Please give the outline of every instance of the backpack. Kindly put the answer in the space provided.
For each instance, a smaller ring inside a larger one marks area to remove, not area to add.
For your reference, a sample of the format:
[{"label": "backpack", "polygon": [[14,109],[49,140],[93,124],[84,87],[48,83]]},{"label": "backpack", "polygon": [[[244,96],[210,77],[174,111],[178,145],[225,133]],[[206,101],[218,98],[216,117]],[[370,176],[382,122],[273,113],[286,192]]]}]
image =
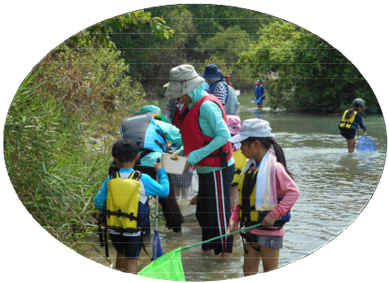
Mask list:
[{"label": "backpack", "polygon": [[215,88],[221,83],[225,83],[225,84],[227,87],[227,92],[226,103],[224,106],[226,114],[227,115],[235,115],[239,108],[240,104],[238,101],[238,99],[235,90],[224,81],[220,81],[222,82],[217,83],[213,89],[209,91],[211,91],[212,92],[214,88]]}]

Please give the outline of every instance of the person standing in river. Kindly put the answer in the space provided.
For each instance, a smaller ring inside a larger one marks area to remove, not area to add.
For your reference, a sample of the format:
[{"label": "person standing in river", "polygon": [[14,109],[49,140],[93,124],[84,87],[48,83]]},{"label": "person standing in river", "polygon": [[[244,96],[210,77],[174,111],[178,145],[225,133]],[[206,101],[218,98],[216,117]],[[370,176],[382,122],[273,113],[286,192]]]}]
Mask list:
[{"label": "person standing in river", "polygon": [[[140,111],[131,116],[124,119],[121,125],[120,132],[122,137],[133,140],[138,145],[140,157],[137,161],[134,168],[149,175],[155,180],[157,176],[154,169],[154,163],[162,159],[162,153],[168,151],[167,145],[167,141],[178,144],[178,147],[182,145],[180,130],[169,122],[169,121],[161,112],[160,108],[154,105],[147,105],[142,107]],[[181,233],[181,225],[184,221],[177,202],[172,182],[170,182],[170,191],[169,196],[157,198],[162,207],[162,211],[166,221],[166,227],[177,233]],[[151,233],[145,228],[146,234]],[[172,181],[170,175],[168,180]]]},{"label": "person standing in river", "polygon": [[208,84],[208,92],[213,95],[217,97],[223,106],[227,103],[227,99],[228,93],[227,84],[224,79],[225,78],[224,74],[220,71],[217,65],[213,64],[210,64],[206,66],[204,72],[199,76],[203,77]]},{"label": "person standing in river", "polygon": [[342,136],[347,139],[348,152],[353,154],[355,147],[355,134],[358,128],[358,124],[362,128],[365,133],[365,137],[367,135],[366,130],[367,130],[363,122],[361,113],[364,108],[364,101],[360,98],[356,98],[353,102],[349,107],[344,113],[338,127]]},{"label": "person standing in river", "polygon": [[255,118],[243,121],[239,133],[228,140],[233,143],[241,143],[241,150],[244,156],[249,159],[241,172],[238,186],[239,190],[238,201],[235,205],[229,224],[228,233],[237,232],[239,223],[241,228],[261,224],[240,234],[245,241],[244,245],[244,258],[243,271],[245,276],[256,275],[259,270],[259,265],[262,259],[264,273],[278,268],[280,249],[283,245],[284,225],[290,218],[290,211],[299,197],[299,190],[295,184],[292,175],[287,168],[283,149],[275,142],[269,123],[264,120]]},{"label": "person standing in river", "polygon": [[[170,70],[170,81],[165,95],[168,99],[181,98],[190,110],[182,123],[181,132],[183,146],[179,151],[188,156],[184,171],[192,165],[196,165],[196,169],[199,177],[199,187],[196,210],[196,217],[202,229],[202,240],[204,241],[227,233],[228,223],[231,213],[231,185],[235,170],[235,165],[233,157],[231,143],[227,141],[231,137],[227,124],[226,114],[222,103],[214,96],[205,92],[206,84],[203,78],[199,76],[192,65],[181,65]],[[201,245],[203,251],[214,251],[215,256],[221,253],[223,258],[229,258],[232,252],[233,244],[233,236],[228,236]]]},{"label": "person standing in river", "polygon": [[262,85],[260,80],[257,80],[255,84],[256,84],[254,96],[253,94],[252,99],[254,99],[255,97],[254,103],[257,104],[259,109],[262,109],[262,104],[265,97],[266,96],[264,92],[265,92],[265,89],[263,85]]}]

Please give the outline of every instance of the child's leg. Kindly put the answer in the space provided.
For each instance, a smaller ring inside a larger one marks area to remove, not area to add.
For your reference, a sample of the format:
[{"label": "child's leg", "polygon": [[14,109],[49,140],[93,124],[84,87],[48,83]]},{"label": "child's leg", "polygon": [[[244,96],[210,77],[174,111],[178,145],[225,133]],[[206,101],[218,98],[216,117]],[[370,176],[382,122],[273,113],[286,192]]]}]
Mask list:
[{"label": "child's leg", "polygon": [[261,252],[263,264],[264,273],[278,268],[279,257],[279,253],[280,249],[261,246]]},{"label": "child's leg", "polygon": [[115,266],[115,269],[123,271],[125,270],[125,252],[119,253],[118,251],[117,254]]},{"label": "child's leg", "polygon": [[355,142],[355,138],[353,139],[347,139],[348,147],[348,151],[349,153],[353,153],[354,152]]},{"label": "child's leg", "polygon": [[179,188],[174,187],[174,190],[176,198],[179,199],[181,195],[181,189]]},{"label": "child's leg", "polygon": [[189,197],[189,193],[190,187],[186,187],[188,188],[182,188],[181,191],[181,195],[182,199],[188,199]]},{"label": "child's leg", "polygon": [[[244,276],[248,276],[257,274],[259,270],[259,266],[261,259],[261,252],[254,249],[250,243],[246,242],[245,243],[245,248],[248,252],[249,253],[244,253],[244,263],[243,268]],[[255,243],[254,246],[258,247]]]},{"label": "child's leg", "polygon": [[138,259],[130,259],[126,258],[125,261],[125,271],[126,273],[130,273],[137,274],[137,267]]}]

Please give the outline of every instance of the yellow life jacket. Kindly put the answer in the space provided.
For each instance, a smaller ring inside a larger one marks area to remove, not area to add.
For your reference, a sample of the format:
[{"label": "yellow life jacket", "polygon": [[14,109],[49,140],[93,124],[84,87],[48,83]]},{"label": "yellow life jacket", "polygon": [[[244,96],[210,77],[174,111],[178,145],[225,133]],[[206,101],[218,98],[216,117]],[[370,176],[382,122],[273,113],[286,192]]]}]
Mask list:
[{"label": "yellow life jacket", "polygon": [[107,183],[108,191],[106,205],[106,224],[107,228],[123,228],[127,231],[131,232],[135,232],[139,230],[138,223],[144,219],[138,219],[138,208],[140,199],[141,187],[139,180],[142,174],[138,171],[133,171],[128,178],[121,178],[118,172],[113,173],[110,180]]},{"label": "yellow life jacket", "polygon": [[[250,167],[243,173],[244,174],[240,179],[238,187],[239,193],[240,217],[241,227],[246,227],[261,223],[263,219],[270,211],[257,211],[255,207],[256,185],[257,180],[257,176],[259,168],[257,168],[253,172]],[[284,224],[290,220],[290,212],[288,212],[280,219],[275,221],[274,225],[269,227],[264,227],[260,226],[256,227],[257,229],[268,230],[276,230],[281,229]],[[279,202],[283,199],[279,198],[277,202]]]},{"label": "yellow life jacket", "polygon": [[236,185],[239,183],[240,175],[247,161],[247,159],[240,150],[236,150],[238,151],[233,151],[233,156],[235,163],[235,171],[233,180],[232,184],[235,185]]},{"label": "yellow life jacket", "polygon": [[342,119],[340,123],[339,128],[350,129],[354,123],[357,128],[357,126],[354,122],[356,114],[359,112],[355,111],[354,111],[353,115],[348,119],[345,118],[346,114],[347,114],[348,110],[346,110],[343,115]]}]

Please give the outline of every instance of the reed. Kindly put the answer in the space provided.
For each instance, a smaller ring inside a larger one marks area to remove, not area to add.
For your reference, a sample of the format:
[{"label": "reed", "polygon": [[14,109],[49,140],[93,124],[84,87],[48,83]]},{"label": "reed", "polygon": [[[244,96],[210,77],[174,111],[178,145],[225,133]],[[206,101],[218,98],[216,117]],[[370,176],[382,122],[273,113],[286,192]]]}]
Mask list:
[{"label": "reed", "polygon": [[26,208],[37,222],[56,238],[67,246],[78,249],[78,243],[87,235],[94,232],[96,228],[94,216],[93,199],[107,175],[107,171],[110,160],[109,147],[113,140],[109,138],[97,145],[92,145],[88,139],[95,121],[85,121],[83,113],[65,111],[60,100],[56,99],[52,96],[36,91],[38,85],[34,83],[34,77],[38,75],[38,71],[28,76],[17,91],[8,112],[4,130],[4,157],[9,177],[18,196]]}]

